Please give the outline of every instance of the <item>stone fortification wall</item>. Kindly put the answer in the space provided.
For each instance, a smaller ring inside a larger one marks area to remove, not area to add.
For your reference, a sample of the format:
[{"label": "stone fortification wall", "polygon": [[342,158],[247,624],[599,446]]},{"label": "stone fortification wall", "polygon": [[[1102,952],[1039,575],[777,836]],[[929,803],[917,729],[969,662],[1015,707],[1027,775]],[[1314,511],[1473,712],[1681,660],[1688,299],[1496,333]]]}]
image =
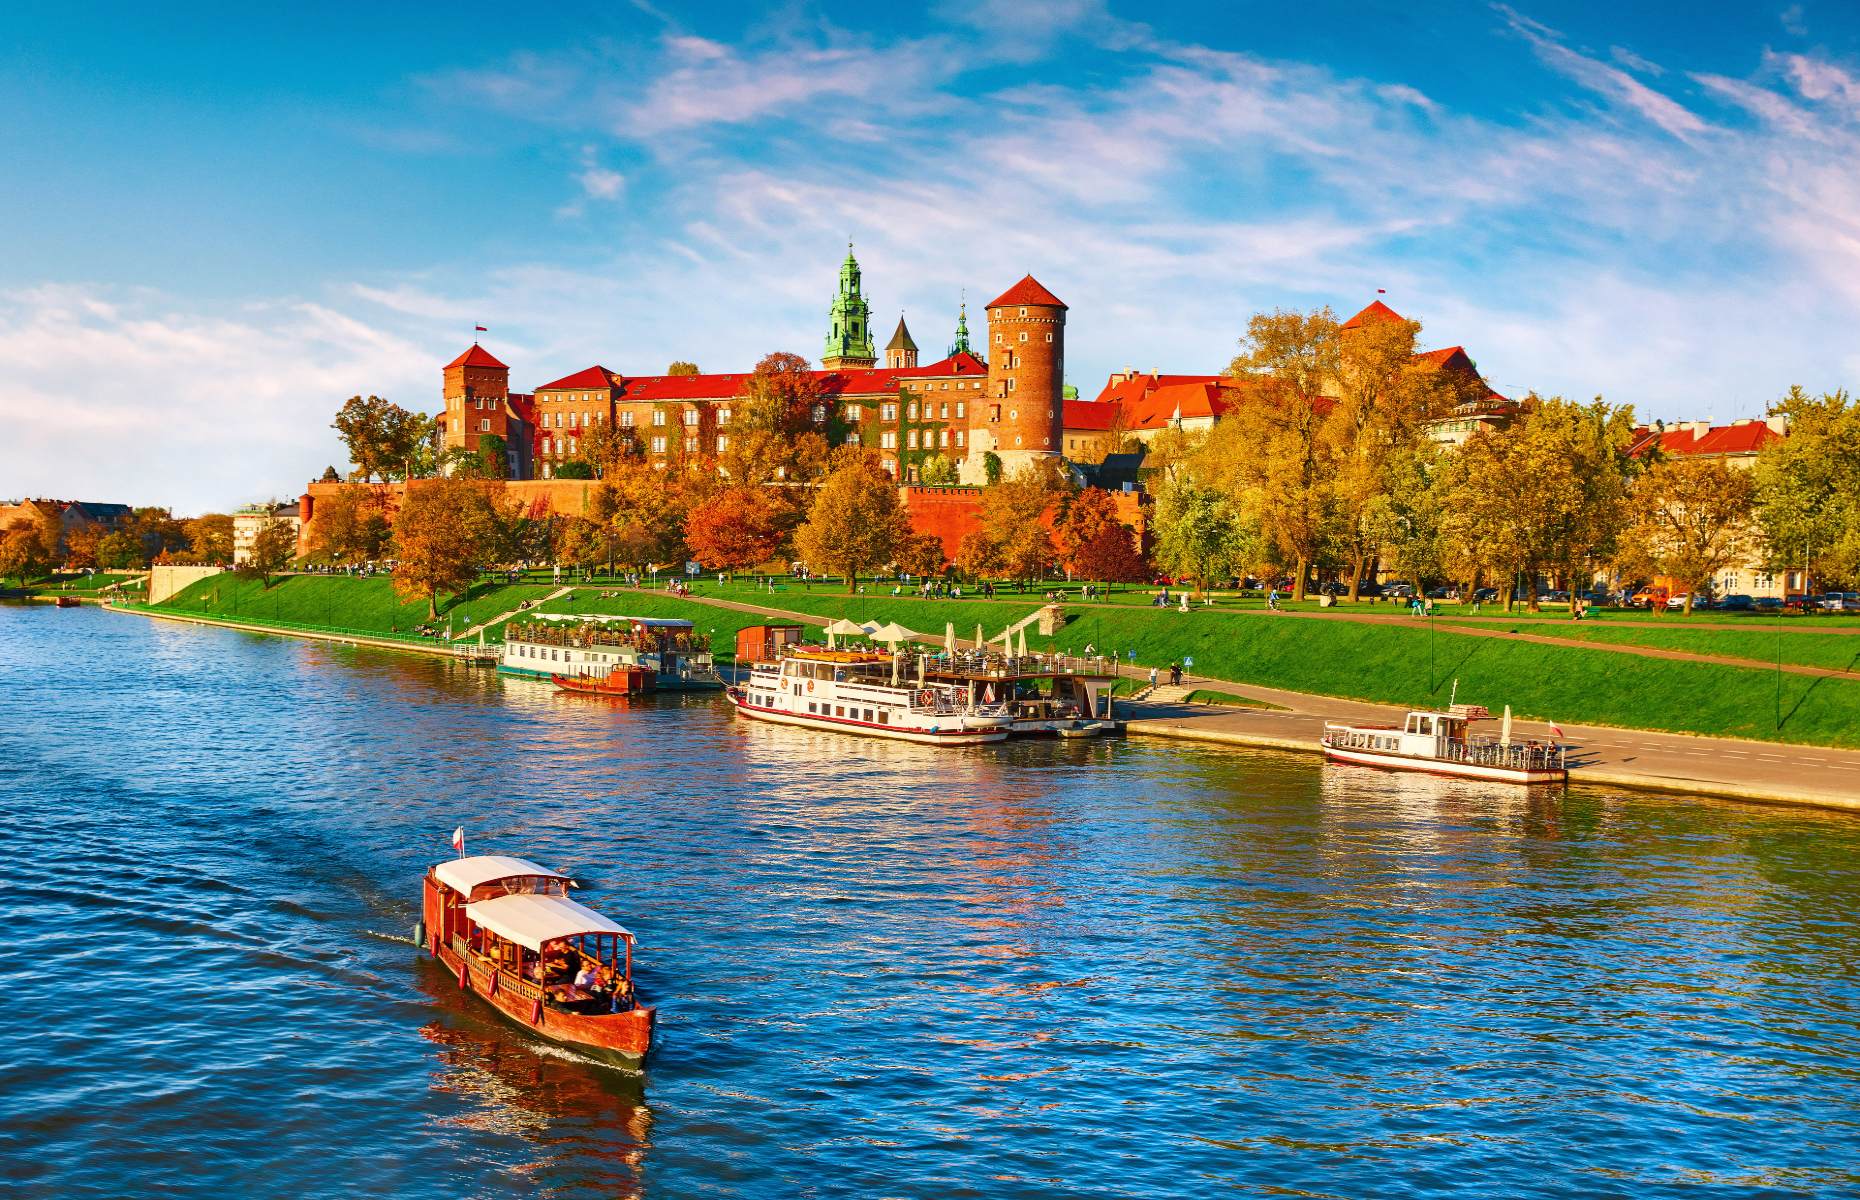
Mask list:
[{"label": "stone fortification wall", "polygon": [[[519,502],[527,516],[538,517],[554,514],[567,516],[582,515],[587,511],[595,480],[505,480],[502,485],[504,495]],[[378,497],[389,520],[393,518],[409,485],[403,482],[365,484],[344,482],[313,482],[300,499],[301,522],[297,551],[300,556],[309,554],[318,505],[347,490],[365,490]],[[422,481],[414,480],[412,487],[419,487]]]},{"label": "stone fortification wall", "polygon": [[167,565],[157,564],[150,568],[147,604],[159,604],[198,581],[224,572],[225,568],[219,566]]}]

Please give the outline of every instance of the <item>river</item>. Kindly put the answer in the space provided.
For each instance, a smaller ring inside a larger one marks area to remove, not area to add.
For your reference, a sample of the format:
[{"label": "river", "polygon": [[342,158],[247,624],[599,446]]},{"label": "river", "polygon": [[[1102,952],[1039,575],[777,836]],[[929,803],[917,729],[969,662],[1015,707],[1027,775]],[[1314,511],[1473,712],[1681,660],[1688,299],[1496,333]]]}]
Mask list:
[{"label": "river", "polygon": [[[0,823],[7,855],[0,1139],[10,1197],[65,1196],[1324,1196],[1848,1196],[1860,1194],[1860,822],[1849,815],[1581,789],[1558,795],[1325,766],[1313,758],[1139,739],[942,750],[738,723],[713,699],[591,701],[437,660],[85,611],[0,605]],[[538,1045],[482,1008],[409,943],[419,876],[462,823],[472,852],[514,852],[575,873],[590,901],[638,933],[640,991],[661,1005],[659,1039],[644,1076],[629,1076]]]}]

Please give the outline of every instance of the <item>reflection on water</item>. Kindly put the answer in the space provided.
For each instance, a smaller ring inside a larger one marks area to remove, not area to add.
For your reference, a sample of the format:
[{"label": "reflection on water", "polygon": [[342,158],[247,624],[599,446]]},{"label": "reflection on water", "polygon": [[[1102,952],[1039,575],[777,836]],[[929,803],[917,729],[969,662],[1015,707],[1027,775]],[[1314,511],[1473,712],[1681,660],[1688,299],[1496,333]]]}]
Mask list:
[{"label": "reflection on water", "polygon": [[[1850,817],[1574,789],[1533,791],[1152,741],[1015,743],[954,752],[734,721],[712,697],[600,702],[434,660],[155,623],[95,611],[0,609],[0,827],[7,831],[10,1034],[0,1064],[0,1138],[13,1194],[724,1196],[848,1195],[1782,1196],[1856,1193],[1858,827]],[[413,923],[418,876],[461,823],[473,849],[526,852],[575,874],[590,900],[640,933],[639,985],[662,1006],[659,1048],[642,1078],[533,1043],[395,937]]]}]

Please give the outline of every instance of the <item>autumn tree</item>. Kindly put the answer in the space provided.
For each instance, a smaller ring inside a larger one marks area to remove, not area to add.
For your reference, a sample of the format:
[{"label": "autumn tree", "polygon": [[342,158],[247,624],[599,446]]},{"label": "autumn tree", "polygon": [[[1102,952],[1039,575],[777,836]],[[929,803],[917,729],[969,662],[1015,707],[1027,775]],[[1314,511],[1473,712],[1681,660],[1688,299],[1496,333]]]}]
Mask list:
[{"label": "autumn tree", "polygon": [[1735,468],[1720,460],[1681,456],[1656,463],[1635,483],[1629,521],[1622,539],[1621,562],[1633,573],[1667,576],[1686,586],[1685,613],[1690,614],[1697,594],[1725,567],[1741,560],[1749,551],[1752,535],[1751,514],[1755,488],[1750,471]]},{"label": "autumn tree", "polygon": [[1069,498],[1071,485],[1057,459],[1028,464],[1011,476],[984,491],[980,514],[982,530],[994,544],[997,569],[1012,578],[1024,581],[1042,577],[1056,556],[1046,514]]},{"label": "autumn tree", "polygon": [[233,519],[229,514],[208,513],[184,522],[184,530],[190,555],[198,562],[204,564],[223,564],[231,562],[233,550]]},{"label": "autumn tree", "polygon": [[1143,560],[1138,552],[1133,532],[1118,520],[1115,498],[1110,492],[1089,487],[1072,499],[1053,531],[1055,547],[1060,562],[1076,578],[1114,582],[1130,582],[1145,577]]},{"label": "autumn tree", "polygon": [[0,579],[16,578],[22,586],[47,573],[51,565],[51,559],[46,553],[36,530],[24,528],[13,528],[0,537]]},{"label": "autumn tree", "polygon": [[358,564],[374,561],[384,557],[392,529],[384,513],[381,498],[369,489],[351,485],[332,495],[316,499],[308,540],[311,557],[337,563]]},{"label": "autumn tree", "polygon": [[143,557],[145,561],[184,549],[188,543],[184,523],[174,518],[169,509],[149,506],[135,508],[123,527],[139,539],[143,548]]},{"label": "autumn tree", "polygon": [[436,424],[431,418],[408,410],[379,397],[354,396],[344,402],[331,427],[338,431],[363,482],[377,478],[384,482],[397,476],[404,479],[420,474],[417,461],[427,455]]},{"label": "autumn tree", "polygon": [[[1227,373],[1248,398],[1216,426],[1218,452],[1228,453],[1227,516],[1238,519],[1232,507],[1236,498],[1248,510],[1274,556],[1294,569],[1293,599],[1303,599],[1310,570],[1336,541],[1338,516],[1330,459],[1335,440],[1325,434],[1326,418],[1334,402],[1325,395],[1339,377],[1342,350],[1340,325],[1328,307],[1311,313],[1279,311],[1254,316]],[[1206,518],[1210,511],[1190,492],[1181,511]],[[1158,562],[1164,561],[1159,539]]]},{"label": "autumn tree", "polygon": [[39,512],[34,523],[34,534],[38,538],[44,559],[53,564],[61,563],[65,556],[67,538],[62,513],[55,505],[49,505]]},{"label": "autumn tree", "polygon": [[568,516],[555,524],[551,558],[556,562],[581,567],[591,567],[605,561],[608,536],[606,528],[599,522],[588,516]]},{"label": "autumn tree", "polygon": [[957,464],[945,454],[939,452],[928,457],[919,465],[918,479],[921,484],[929,486],[951,486],[958,482],[960,473]]},{"label": "autumn tree", "polygon": [[684,526],[689,503],[683,479],[669,471],[656,469],[644,462],[622,462],[610,470],[590,501],[597,515],[606,514],[605,522],[614,534],[614,550],[621,560],[643,569],[685,559]]},{"label": "autumn tree", "polygon": [[892,562],[910,530],[895,483],[884,470],[877,452],[849,445],[834,453],[832,468],[818,489],[806,519],[796,530],[794,540],[797,553],[812,569],[845,575],[849,593],[855,592],[859,574],[874,572]]},{"label": "autumn tree", "polygon": [[1789,419],[1789,436],[1762,449],[1754,469],[1756,516],[1764,538],[1766,559],[1772,567],[1813,564],[1827,582],[1851,584],[1860,579],[1860,403],[1853,403],[1844,390],[1816,397],[1795,386],[1770,412]]},{"label": "autumn tree", "polygon": [[792,353],[778,352],[766,355],[744,381],[740,394],[732,401],[728,449],[721,454],[719,464],[731,483],[753,487],[773,481],[805,482],[817,477],[827,466],[830,448],[844,441],[833,398],[826,396],[806,359]]},{"label": "autumn tree", "polygon": [[458,592],[470,586],[487,560],[485,531],[490,519],[490,491],[496,485],[450,477],[440,477],[409,488],[393,523],[393,548],[396,561],[393,579],[395,591],[405,599],[427,598],[430,618],[438,617],[437,596],[441,591]]},{"label": "autumn tree", "polygon": [[272,578],[283,570],[296,556],[297,535],[294,526],[289,522],[269,518],[258,530],[254,536],[252,545],[245,559],[235,567],[235,573],[243,578],[260,580],[262,587],[268,588]]},{"label": "autumn tree", "polygon": [[119,529],[104,536],[98,541],[97,556],[100,566],[118,569],[139,569],[148,566],[149,557],[140,538],[128,529]]},{"label": "autumn tree", "polygon": [[979,580],[998,573],[1001,568],[1000,546],[983,530],[977,529],[967,533],[959,541],[954,564],[963,575],[969,578]]},{"label": "autumn tree", "polygon": [[1519,417],[1508,429],[1476,431],[1444,464],[1442,533],[1456,559],[1475,566],[1499,588],[1509,609],[1516,585],[1530,587],[1531,608],[1538,606],[1534,582],[1545,571],[1575,578],[1616,553],[1616,539],[1627,517],[1627,490],[1637,467],[1627,452],[1633,441],[1632,411],[1597,400],[1589,404],[1527,396]]},{"label": "autumn tree", "polygon": [[728,571],[746,570],[775,558],[791,527],[786,506],[778,503],[767,488],[735,486],[723,490],[691,507],[685,522],[685,540],[694,559],[712,569]]},{"label": "autumn tree", "polygon": [[684,377],[699,376],[701,372],[697,364],[682,360],[677,360],[669,364],[665,371],[666,375],[676,377]]},{"label": "autumn tree", "polygon": [[941,574],[946,566],[947,558],[941,538],[931,532],[908,532],[899,542],[892,565],[901,573],[915,577],[927,577]]},{"label": "autumn tree", "polygon": [[1231,499],[1214,490],[1185,480],[1166,489],[1157,497],[1155,518],[1158,532],[1154,555],[1157,566],[1176,578],[1190,580],[1199,594],[1212,584],[1240,572],[1258,554],[1251,528]]},{"label": "autumn tree", "polygon": [[99,564],[98,549],[104,534],[97,525],[86,525],[72,530],[66,537],[66,552],[63,562],[69,567],[75,569],[96,568]]},{"label": "autumn tree", "polygon": [[619,463],[643,460],[643,448],[636,430],[631,427],[603,423],[584,431],[579,443],[580,455],[594,467],[596,477],[603,477]]}]

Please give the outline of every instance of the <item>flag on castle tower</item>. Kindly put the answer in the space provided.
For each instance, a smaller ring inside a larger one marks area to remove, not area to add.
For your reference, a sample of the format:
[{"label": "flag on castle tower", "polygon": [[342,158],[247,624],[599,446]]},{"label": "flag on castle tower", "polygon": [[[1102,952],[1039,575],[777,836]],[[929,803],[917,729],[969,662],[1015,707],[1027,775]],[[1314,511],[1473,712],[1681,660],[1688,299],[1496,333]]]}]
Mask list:
[{"label": "flag on castle tower", "polygon": [[480,325],[475,325],[475,332],[488,332],[487,327]]}]

